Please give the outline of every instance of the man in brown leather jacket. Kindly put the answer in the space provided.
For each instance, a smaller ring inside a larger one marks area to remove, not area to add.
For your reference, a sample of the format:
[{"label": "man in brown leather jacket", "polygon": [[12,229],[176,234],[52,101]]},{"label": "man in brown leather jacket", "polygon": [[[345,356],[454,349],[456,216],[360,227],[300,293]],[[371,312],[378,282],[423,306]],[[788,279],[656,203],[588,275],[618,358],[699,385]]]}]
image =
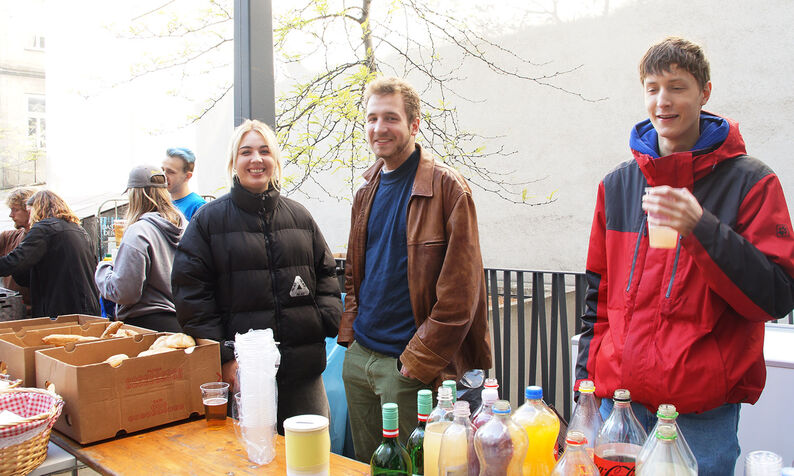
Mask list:
[{"label": "man in brown leather jacket", "polygon": [[338,342],[347,346],[343,374],[356,458],[367,462],[381,441],[381,404],[393,401],[399,405],[400,435],[403,442],[416,425],[417,391],[423,388],[435,389],[445,379],[458,379],[469,369],[487,369],[491,367],[490,339],[487,320],[486,293],[475,209],[469,186],[457,171],[435,160],[414,141],[420,124],[418,93],[406,82],[396,78],[378,78],[368,85],[364,95],[367,139],[378,161],[363,174],[366,183],[355,193],[347,255],[345,310],[340,324]]}]

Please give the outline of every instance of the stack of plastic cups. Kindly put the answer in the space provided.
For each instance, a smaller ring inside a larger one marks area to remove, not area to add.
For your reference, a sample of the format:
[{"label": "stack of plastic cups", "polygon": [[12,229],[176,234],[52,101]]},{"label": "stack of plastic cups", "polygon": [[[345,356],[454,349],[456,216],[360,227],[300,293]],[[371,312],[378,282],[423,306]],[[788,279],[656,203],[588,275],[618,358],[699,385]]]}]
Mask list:
[{"label": "stack of plastic cups", "polygon": [[250,330],[245,334],[235,334],[235,355],[238,365],[237,379],[240,392],[240,400],[238,412],[240,436],[246,446],[249,460],[258,464],[268,464],[275,456],[274,438],[276,433],[277,399],[276,375],[280,359],[280,354],[276,346],[271,329]]}]

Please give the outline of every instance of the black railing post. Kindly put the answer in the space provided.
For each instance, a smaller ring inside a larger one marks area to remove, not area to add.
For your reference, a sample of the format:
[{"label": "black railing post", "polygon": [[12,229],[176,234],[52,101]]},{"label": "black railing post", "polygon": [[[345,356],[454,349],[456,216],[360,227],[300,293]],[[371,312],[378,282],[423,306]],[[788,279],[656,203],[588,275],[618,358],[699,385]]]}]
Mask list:
[{"label": "black railing post", "polygon": [[526,337],[525,314],[524,274],[524,271],[516,271],[516,281],[517,291],[516,295],[517,301],[517,307],[518,347],[518,384],[519,398],[526,385],[526,347],[525,343]]}]

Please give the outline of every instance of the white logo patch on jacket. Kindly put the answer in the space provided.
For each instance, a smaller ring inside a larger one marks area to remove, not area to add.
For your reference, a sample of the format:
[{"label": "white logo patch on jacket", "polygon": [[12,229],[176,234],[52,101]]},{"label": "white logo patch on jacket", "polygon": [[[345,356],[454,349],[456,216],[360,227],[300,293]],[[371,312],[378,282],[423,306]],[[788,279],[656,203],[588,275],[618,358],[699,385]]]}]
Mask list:
[{"label": "white logo patch on jacket", "polygon": [[300,276],[296,276],[289,294],[292,298],[309,295],[310,291]]}]

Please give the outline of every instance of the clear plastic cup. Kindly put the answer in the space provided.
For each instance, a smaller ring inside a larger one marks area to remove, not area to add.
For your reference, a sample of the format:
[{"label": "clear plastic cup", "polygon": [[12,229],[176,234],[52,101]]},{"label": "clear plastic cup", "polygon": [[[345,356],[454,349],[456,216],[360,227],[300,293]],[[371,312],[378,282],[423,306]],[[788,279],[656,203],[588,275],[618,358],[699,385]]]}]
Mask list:
[{"label": "clear plastic cup", "polygon": [[227,409],[229,384],[224,382],[209,382],[201,385],[202,399],[204,405],[205,415],[208,427],[220,428],[225,425]]},{"label": "clear plastic cup", "polygon": [[781,456],[773,452],[764,450],[751,451],[746,457],[745,462],[745,476],[777,476],[781,475],[783,465],[783,461]]}]

